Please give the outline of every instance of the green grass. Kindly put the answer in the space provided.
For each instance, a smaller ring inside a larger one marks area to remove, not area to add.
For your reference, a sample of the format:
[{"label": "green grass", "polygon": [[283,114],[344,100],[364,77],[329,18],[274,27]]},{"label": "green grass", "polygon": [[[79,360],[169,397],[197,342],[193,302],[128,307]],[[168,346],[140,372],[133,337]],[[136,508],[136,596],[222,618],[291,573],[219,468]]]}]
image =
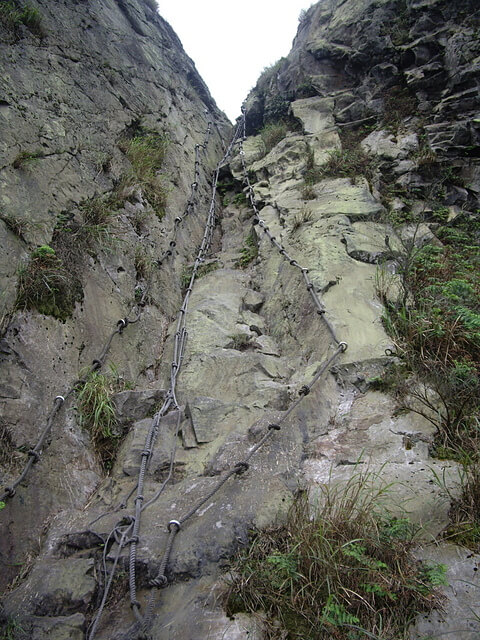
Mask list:
[{"label": "green grass", "polygon": [[386,128],[396,134],[406,118],[416,115],[418,102],[414,94],[411,94],[407,87],[397,85],[392,87],[385,92],[384,97],[384,102],[383,123]]},{"label": "green grass", "polygon": [[112,366],[111,371],[112,375],[107,375],[97,372],[91,372],[87,377],[85,383],[77,393],[77,410],[81,426],[89,431],[93,446],[105,470],[110,470],[122,439],[123,433],[118,424],[112,399],[113,394],[126,388],[126,383],[120,379]]},{"label": "green grass", "polygon": [[313,214],[311,210],[308,210],[305,206],[296,213],[294,215],[292,222],[292,226],[290,232],[292,234],[300,228],[305,224],[313,220]]},{"label": "green grass", "polygon": [[12,32],[16,32],[23,23],[31,32],[37,35],[42,35],[42,18],[38,9],[28,4],[22,7],[15,1],[2,1],[0,4],[0,23],[7,29]]},{"label": "green grass", "polygon": [[124,204],[124,200],[116,190],[111,193],[89,199],[81,203],[79,208],[83,216],[83,224],[79,227],[77,235],[82,235],[83,244],[90,245],[95,241],[105,247],[111,244],[112,238],[112,233],[111,228],[115,218],[115,212],[119,210]]},{"label": "green grass", "polygon": [[12,617],[10,617],[6,620],[6,624],[2,630],[2,635],[0,636],[0,640],[14,640],[20,636],[18,634],[24,635],[24,630],[18,621]]},{"label": "green grass", "polygon": [[[196,277],[199,278],[203,277],[209,273],[213,272],[219,268],[219,263],[216,261],[214,261],[209,263],[200,265],[197,271]],[[187,288],[190,282],[193,272],[193,266],[185,266],[182,272],[180,280],[182,289]]]},{"label": "green grass", "polygon": [[325,178],[330,177],[349,177],[353,182],[361,175],[365,176],[368,180],[372,180],[376,167],[376,163],[372,157],[365,153],[359,145],[361,135],[347,134],[342,134],[342,149],[334,149],[329,152],[327,161],[320,166],[315,164],[313,149],[309,148],[306,157],[306,166],[304,176],[303,198],[308,199],[312,199],[316,196],[312,187]]},{"label": "green grass", "polygon": [[166,201],[168,192],[165,186],[164,179],[160,173],[164,165],[168,145],[168,141],[166,137],[156,132],[139,128],[135,136],[121,141],[120,146],[130,162],[132,169],[131,175],[127,177],[127,182],[140,185],[157,216],[161,219],[165,212]]},{"label": "green grass", "polygon": [[12,214],[4,213],[0,213],[0,218],[11,232],[24,241],[24,235],[34,226],[31,222],[24,218],[19,217]]},{"label": "green grass", "polygon": [[259,131],[265,150],[265,154],[269,153],[287,134],[287,125],[281,121],[268,123]]},{"label": "green grass", "polygon": [[44,156],[43,151],[36,151],[32,152],[22,151],[16,156],[12,163],[13,168],[18,169],[24,169],[28,168],[31,164],[40,158]]},{"label": "green grass", "polygon": [[80,283],[57,256],[55,251],[47,244],[33,251],[27,263],[20,268],[17,288],[16,309],[34,309],[43,314],[52,316],[64,322],[72,314],[76,303],[82,299],[83,295]]},{"label": "green grass", "polygon": [[250,344],[251,339],[249,335],[240,333],[238,334],[234,334],[229,336],[231,340],[231,348],[239,351],[243,351],[247,350]]},{"label": "green grass", "polygon": [[352,480],[345,488],[326,490],[323,505],[317,511],[310,507],[304,494],[296,498],[284,525],[252,531],[248,548],[241,551],[233,561],[226,605],[229,616],[241,611],[261,614],[266,640],[350,640],[370,637],[383,640],[405,638],[409,624],[418,613],[430,611],[442,603],[437,588],[446,584],[444,565],[425,565],[417,561],[412,554],[415,530],[407,519],[391,517],[381,506],[381,495],[372,488],[362,488],[363,478]]},{"label": "green grass", "polygon": [[244,246],[241,250],[239,259],[236,261],[235,266],[243,269],[247,267],[251,262],[257,258],[259,253],[257,237],[253,229],[249,234],[245,240]]}]

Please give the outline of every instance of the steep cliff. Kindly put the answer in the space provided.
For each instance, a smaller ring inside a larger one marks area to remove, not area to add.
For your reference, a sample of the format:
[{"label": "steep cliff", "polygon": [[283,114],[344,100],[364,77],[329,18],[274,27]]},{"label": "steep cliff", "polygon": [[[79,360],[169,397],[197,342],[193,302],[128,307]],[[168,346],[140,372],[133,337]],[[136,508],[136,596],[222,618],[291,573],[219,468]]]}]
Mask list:
[{"label": "steep cliff", "polygon": [[[249,530],[280,522],[300,489],[319,499],[327,485],[350,483],[364,467],[379,486],[394,483],[388,494],[388,514],[420,525],[418,557],[447,564],[446,614],[420,617],[411,628],[411,639],[450,633],[467,640],[479,632],[475,587],[479,555],[442,540],[452,506],[461,497],[461,464],[444,425],[455,405],[427,369],[435,366],[453,380],[464,411],[450,426],[472,448],[465,435],[478,405],[478,343],[474,327],[478,313],[479,110],[479,40],[474,1],[455,8],[442,0],[382,1],[324,0],[303,13],[291,54],[264,73],[245,103],[246,138],[240,118],[231,150],[227,149],[231,127],[216,107],[175,35],[147,1],[78,3],[35,2],[37,19],[6,19],[0,116],[7,125],[2,128],[1,211],[4,252],[1,265],[4,313],[2,348],[2,485],[10,487],[28,458],[32,467],[15,491],[5,490],[1,546],[7,589],[2,609],[6,638],[93,638],[167,637],[180,639],[297,637],[300,627],[283,630],[282,622],[224,610],[224,574],[233,553],[248,546]],[[429,292],[423,307],[439,308],[452,325],[438,324],[432,344],[432,318],[420,307],[419,288]],[[346,637],[353,632],[332,617],[315,637]],[[440,255],[449,291],[437,283]],[[471,273],[460,271],[456,258],[472,264]],[[448,342],[437,337],[448,329],[455,338]],[[394,637],[377,626],[373,630],[382,638]],[[437,349],[438,361],[422,358]],[[423,328],[422,343],[411,326]],[[46,426],[46,441],[34,446]],[[318,603],[323,624],[326,603]]]}]

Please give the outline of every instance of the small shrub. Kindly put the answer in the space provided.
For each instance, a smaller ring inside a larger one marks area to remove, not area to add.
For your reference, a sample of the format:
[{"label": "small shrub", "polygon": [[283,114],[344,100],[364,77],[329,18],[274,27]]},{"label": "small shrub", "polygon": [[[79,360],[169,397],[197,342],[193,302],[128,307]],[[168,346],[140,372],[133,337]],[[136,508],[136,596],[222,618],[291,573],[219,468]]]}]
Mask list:
[{"label": "small shrub", "polygon": [[232,615],[241,610],[252,614],[261,610],[266,639],[348,640],[367,636],[382,640],[402,637],[414,616],[440,606],[441,600],[436,588],[445,584],[445,567],[441,565],[424,565],[416,561],[412,553],[415,530],[406,518],[390,517],[382,507],[378,492],[372,487],[362,486],[364,479],[358,477],[343,489],[326,489],[322,507],[316,511],[311,508],[305,495],[298,496],[291,509],[285,525],[252,532],[249,546],[238,554],[233,563],[226,603],[227,613]]},{"label": "small shrub", "polygon": [[276,123],[271,123],[266,125],[261,129],[259,133],[262,139],[264,146],[266,154],[270,152],[286,135],[287,131],[287,125],[283,122],[278,122]]},{"label": "small shrub", "polygon": [[132,173],[127,182],[139,184],[143,189],[157,216],[161,219],[164,215],[167,195],[167,191],[159,173],[163,166],[169,141],[163,136],[154,131],[146,130],[139,127],[134,137],[122,141],[119,145],[126,155],[132,166]]},{"label": "small shrub", "polygon": [[243,351],[247,350],[250,344],[250,337],[246,334],[239,334],[241,333],[229,336],[231,339],[230,348],[240,351]]},{"label": "small shrub", "polygon": [[361,148],[355,149],[336,149],[329,152],[329,157],[326,163],[320,169],[322,177],[347,177],[354,179],[360,175],[364,175],[368,179],[373,178],[373,161]]},{"label": "small shrub", "polygon": [[21,239],[24,240],[24,234],[30,229],[31,225],[29,221],[24,218],[17,217],[11,214],[1,213],[0,218],[5,224],[10,231]]},{"label": "small shrub", "polygon": [[64,265],[50,246],[45,245],[36,249],[31,255],[27,264],[20,269],[16,303],[16,309],[34,309],[45,315],[50,315],[64,322],[73,312],[76,302],[83,298],[81,286],[77,279]]},{"label": "small shrub", "polygon": [[134,262],[134,266],[136,271],[136,279],[147,279],[150,275],[153,269],[153,261],[144,248],[138,245],[135,250]]},{"label": "small shrub", "polygon": [[385,92],[384,99],[384,104],[383,119],[384,125],[394,133],[397,133],[399,128],[405,119],[416,114],[417,110],[418,102],[415,96],[411,94],[407,87],[397,86],[392,87]]},{"label": "small shrub", "polygon": [[240,192],[233,196],[231,201],[235,206],[239,207],[243,206],[247,204],[247,197],[245,193],[244,192]]},{"label": "small shrub", "polygon": [[97,372],[91,372],[77,394],[77,409],[81,426],[89,431],[92,443],[104,468],[107,472],[111,467],[121,442],[123,433],[118,424],[112,399],[114,393],[125,389],[128,385],[116,375],[116,370],[112,366],[111,371],[114,375],[107,376]]},{"label": "small shrub", "polygon": [[85,201],[78,206],[83,216],[84,224],[79,227],[77,235],[83,235],[84,244],[89,245],[93,241],[98,242],[104,245],[109,244],[112,238],[110,229],[114,212],[122,207],[124,203],[124,199],[120,197],[119,193],[115,191],[109,194],[95,197]]},{"label": "small shrub", "polygon": [[464,546],[472,550],[477,553],[480,552],[480,464],[478,460],[474,462],[463,463],[463,469],[461,475],[461,492],[460,497],[449,495],[452,505],[449,513],[450,523],[443,536],[454,542]]},{"label": "small shrub", "polygon": [[12,435],[12,431],[3,420],[0,419],[0,465],[2,468],[12,472],[17,469],[19,460],[18,462],[16,455],[16,449]]},{"label": "small shrub", "polygon": [[28,4],[23,7],[19,6],[16,1],[4,1],[0,3],[0,23],[11,32],[16,32],[19,26],[23,24],[33,33],[37,35],[42,35],[42,18],[38,9]]},{"label": "small shrub", "polygon": [[264,119],[265,125],[273,124],[277,124],[288,119],[289,111],[289,102],[279,95],[268,93],[265,100]]},{"label": "small shrub", "polygon": [[312,199],[311,194],[315,197],[313,189],[310,191],[307,189],[327,177],[347,177],[351,178],[352,182],[360,175],[366,176],[367,180],[372,180],[376,166],[375,162],[369,155],[364,152],[358,144],[353,144],[352,140],[348,137],[348,143],[344,147],[342,141],[342,149],[335,149],[329,152],[328,160],[321,166],[316,166],[314,158],[314,152],[312,148],[308,148],[306,158],[306,164],[304,176],[304,199]]},{"label": "small shrub", "polygon": [[291,229],[290,233],[294,234],[293,233],[300,228],[306,223],[311,221],[313,219],[313,215],[312,211],[304,207],[294,215]]},{"label": "small shrub", "polygon": [[412,380],[398,385],[396,392],[399,405],[422,415],[436,427],[434,454],[442,458],[449,457],[469,465],[479,463],[479,432],[478,415],[480,408],[480,255],[479,241],[480,225],[475,216],[465,215],[440,226],[436,232],[443,245],[429,244],[419,248],[412,242],[404,247],[404,255],[398,258],[398,271],[402,291],[396,301],[386,301],[385,327],[397,344],[400,355],[413,376]]},{"label": "small shrub", "polygon": [[[213,261],[206,264],[201,264],[197,270],[196,278],[201,278],[215,270],[219,268],[219,264],[217,261]],[[180,280],[182,289],[185,289],[189,285],[193,272],[193,266],[185,266],[182,272]]]},{"label": "small shrub", "polygon": [[36,160],[40,158],[44,155],[42,151],[36,151],[32,152],[22,151],[15,158],[12,163],[13,168],[18,169],[25,169],[30,165]]},{"label": "small shrub", "polygon": [[14,618],[9,616],[5,621],[5,624],[2,630],[3,633],[0,640],[16,640],[16,638],[24,636],[24,630],[18,621]]},{"label": "small shrub", "polygon": [[317,96],[318,92],[313,83],[311,78],[306,78],[303,82],[299,84],[296,90],[296,99],[303,98],[307,98]]},{"label": "small shrub", "polygon": [[259,250],[258,249],[258,243],[255,232],[252,228],[252,230],[246,238],[244,246],[241,251],[240,257],[235,264],[235,266],[243,269],[247,267],[252,261],[258,257]]}]

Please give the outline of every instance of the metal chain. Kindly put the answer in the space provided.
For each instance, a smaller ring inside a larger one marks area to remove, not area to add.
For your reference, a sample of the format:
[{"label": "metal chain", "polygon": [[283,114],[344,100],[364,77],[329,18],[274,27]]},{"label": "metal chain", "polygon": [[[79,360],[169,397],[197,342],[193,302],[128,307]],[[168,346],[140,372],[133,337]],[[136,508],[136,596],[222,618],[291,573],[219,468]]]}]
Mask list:
[{"label": "metal chain", "polygon": [[[239,154],[241,159],[243,174],[243,181],[247,185],[245,191],[254,212],[254,224],[258,224],[262,229],[271,242],[286,261],[291,265],[301,271],[308,291],[311,297],[317,312],[322,318],[335,343],[345,345],[344,350],[348,347],[345,342],[340,342],[332,325],[326,316],[326,311],[324,306],[320,300],[313,284],[308,275],[309,271],[308,268],[303,267],[294,259],[290,256],[283,245],[277,241],[276,237],[272,235],[264,220],[261,219],[256,202],[252,185],[251,185],[245,160],[245,153],[243,149],[243,142],[246,138],[245,117],[243,119],[243,135],[240,141],[240,149]],[[244,115],[244,107],[242,107],[242,112]]]},{"label": "metal chain", "polygon": [[150,429],[147,435],[140,468],[135,501],[135,522],[130,547],[129,570],[130,604],[138,623],[144,624],[144,619],[140,612],[140,604],[137,599],[136,590],[136,555],[144,497],[143,492],[146,469],[151,456],[159,421],[172,407],[180,409],[176,396],[176,390],[177,378],[182,364],[187,337],[186,320],[190,298],[198,271],[211,245],[216,219],[215,215],[216,191],[220,169],[231,153],[237,138],[240,134],[240,126],[237,126],[234,136],[223,157],[218,164],[213,178],[210,205],[202,239],[193,267],[191,277],[180,308],[177,321],[174,343],[174,352],[171,366],[170,385],[165,402],[161,410],[154,418]]},{"label": "metal chain", "polygon": [[[45,427],[41,433],[34,447],[28,451],[29,458],[21,473],[12,483],[5,487],[0,497],[2,502],[13,497],[19,484],[25,479],[33,465],[38,462],[43,452],[43,445],[52,428],[54,420],[60,409],[67,399],[84,384],[91,373],[100,370],[104,364],[115,335],[122,334],[126,327],[139,321],[148,296],[148,287],[146,287],[138,303],[133,306],[127,316],[117,322],[116,328],[109,336],[98,358],[94,359],[90,367],[85,374],[83,378],[76,381],[61,395],[57,395],[54,400],[53,407],[47,417]],[[198,184],[200,159],[200,150],[206,151],[212,132],[212,121],[209,119],[203,143],[195,145],[195,178],[190,196],[183,214],[175,218],[174,227],[168,249],[157,263],[159,269],[167,258],[173,255],[173,250],[176,245],[176,239],[178,226],[195,208]],[[128,316],[136,310],[136,316],[132,320]]]},{"label": "metal chain", "polygon": [[[242,108],[242,116],[243,135],[240,141],[243,173],[248,191],[248,196],[255,214],[256,221],[263,229],[266,234],[282,255],[292,265],[301,270],[310,294],[318,314],[322,316],[337,347],[334,352],[319,368],[310,382],[302,387],[299,392],[300,397],[293,402],[276,424],[269,424],[264,434],[256,445],[252,447],[248,454],[229,469],[207,494],[200,499],[193,507],[177,520],[173,519],[169,521],[167,528],[169,533],[164,552],[156,577],[150,582],[151,586],[160,589],[165,588],[169,583],[166,574],[166,570],[171,554],[176,536],[186,522],[195,515],[202,506],[218,493],[225,483],[233,476],[239,476],[249,469],[249,461],[281,427],[290,415],[310,392],[312,388],[340,354],[346,351],[348,343],[339,341],[332,326],[325,317],[325,309],[315,292],[313,285],[308,277],[308,269],[302,268],[295,260],[290,257],[283,246],[270,233],[268,228],[259,215],[244,159],[244,154],[242,142],[245,138],[245,115]],[[152,590],[147,601],[145,616],[140,622],[140,627],[134,625],[129,631],[132,638],[137,637],[140,630],[145,638],[151,625],[156,602],[156,592]]]},{"label": "metal chain", "polygon": [[[170,374],[170,386],[163,404],[152,420],[141,455],[141,461],[137,483],[134,488],[116,511],[127,506],[129,498],[136,492],[135,503],[135,515],[131,517],[133,525],[131,536],[125,543],[130,545],[129,554],[129,586],[131,607],[138,622],[133,626],[141,629],[145,627],[144,619],[140,612],[140,604],[137,599],[136,582],[136,557],[142,512],[157,500],[172,477],[174,466],[177,438],[179,432],[181,416],[179,412],[170,460],[169,474],[157,492],[145,503],[143,493],[146,473],[153,451],[161,418],[172,409],[180,410],[176,395],[176,383],[183,359],[188,335],[186,328],[186,319],[189,300],[198,271],[211,245],[215,226],[215,208],[216,190],[220,168],[229,156],[240,133],[239,125],[230,143],[216,169],[213,180],[211,201],[201,244],[197,254],[192,273],[179,313],[174,338],[174,349]],[[199,148],[206,150],[211,131],[211,122],[209,122],[205,141],[203,145],[195,145],[195,179],[192,185],[192,192],[183,215],[175,219],[174,235],[176,232],[178,223],[194,210],[199,175]],[[93,640],[104,606],[102,605],[95,619],[96,623],[87,639]],[[162,257],[159,263],[172,254],[170,248]],[[118,523],[111,532],[117,531]],[[93,522],[108,514],[97,517]],[[106,600],[105,592],[102,601]],[[171,247],[176,245],[170,242]],[[119,548],[116,554],[120,554]]]}]

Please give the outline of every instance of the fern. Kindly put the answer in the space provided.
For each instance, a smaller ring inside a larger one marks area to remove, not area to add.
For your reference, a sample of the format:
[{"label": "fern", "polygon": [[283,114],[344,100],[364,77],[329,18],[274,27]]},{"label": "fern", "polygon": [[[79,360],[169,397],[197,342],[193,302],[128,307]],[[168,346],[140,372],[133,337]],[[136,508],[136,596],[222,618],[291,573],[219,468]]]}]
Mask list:
[{"label": "fern", "polygon": [[324,621],[329,623],[334,626],[353,625],[359,624],[360,620],[355,616],[349,613],[342,604],[338,603],[333,595],[330,595],[325,606],[324,607],[322,613],[322,617]]}]

